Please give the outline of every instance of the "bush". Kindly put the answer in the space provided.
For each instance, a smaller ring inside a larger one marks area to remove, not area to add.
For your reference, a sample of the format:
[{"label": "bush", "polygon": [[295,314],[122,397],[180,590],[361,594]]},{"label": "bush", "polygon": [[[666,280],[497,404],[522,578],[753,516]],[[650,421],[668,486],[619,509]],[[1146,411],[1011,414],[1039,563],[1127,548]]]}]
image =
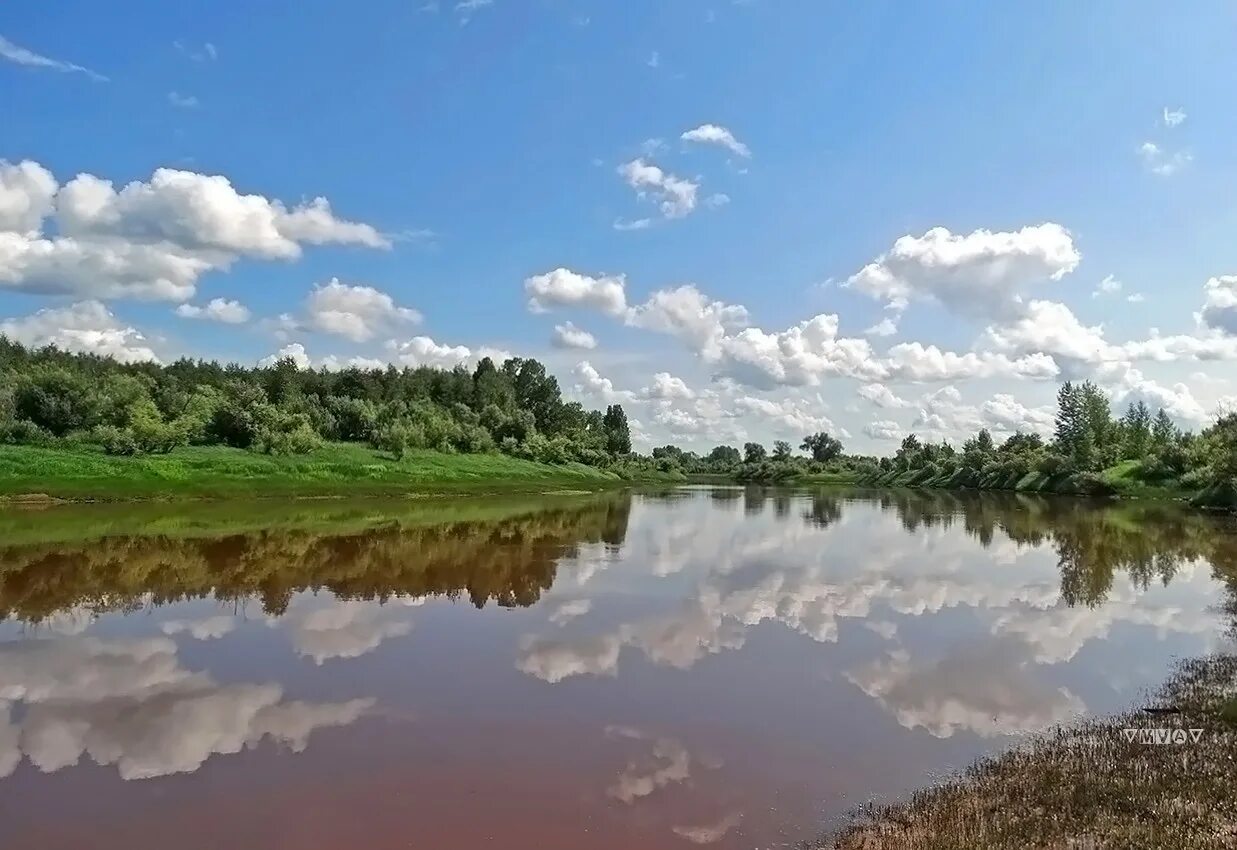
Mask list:
[{"label": "bush", "polygon": [[103,425],[95,429],[94,438],[102,447],[105,453],[110,455],[131,456],[139,453],[139,445],[132,432],[128,428],[124,428],[113,425]]},{"label": "bush", "polygon": [[27,420],[18,419],[0,425],[0,440],[6,443],[47,447],[55,444],[57,440],[52,433]]}]

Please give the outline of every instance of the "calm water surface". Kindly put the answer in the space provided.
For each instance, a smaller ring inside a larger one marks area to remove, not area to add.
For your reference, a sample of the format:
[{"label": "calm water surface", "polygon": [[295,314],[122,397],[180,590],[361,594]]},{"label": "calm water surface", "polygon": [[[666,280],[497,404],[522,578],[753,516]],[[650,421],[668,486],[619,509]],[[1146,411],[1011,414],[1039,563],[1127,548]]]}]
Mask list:
[{"label": "calm water surface", "polygon": [[865,799],[905,792],[1030,732],[1084,713],[1119,711],[1163,679],[1173,660],[1220,646],[1237,582],[1237,535],[1229,522],[1161,507],[947,495],[686,489],[654,494],[429,501],[422,503],[70,508],[0,514],[0,832],[4,849],[481,848],[744,848],[793,846]]}]

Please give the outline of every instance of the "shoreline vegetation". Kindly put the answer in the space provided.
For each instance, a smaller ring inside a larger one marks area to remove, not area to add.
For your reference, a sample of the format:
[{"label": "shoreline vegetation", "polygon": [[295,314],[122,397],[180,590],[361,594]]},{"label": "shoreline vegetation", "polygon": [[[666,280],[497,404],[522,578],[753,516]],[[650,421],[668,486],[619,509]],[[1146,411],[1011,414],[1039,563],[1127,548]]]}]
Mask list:
[{"label": "shoreline vegetation", "polygon": [[[1199,850],[1237,846],[1237,796],[1232,793],[1232,765],[1237,759],[1237,655],[1220,654],[1181,662],[1162,688],[1145,704],[1116,716],[1091,719],[1040,734],[998,755],[978,760],[967,771],[891,804],[871,803],[858,808],[851,823],[811,846],[817,850],[1019,850],[1026,848],[1075,848],[1079,850],[1116,850],[1138,846]],[[1171,730],[1174,741],[1155,743],[1156,730]],[[1189,730],[1203,730],[1196,741]]]},{"label": "shoreline vegetation", "polygon": [[1000,441],[984,428],[959,446],[908,433],[893,455],[882,457],[846,454],[841,440],[825,432],[806,435],[796,450],[788,441],[717,446],[704,455],[666,444],[645,455],[632,450],[632,425],[620,404],[596,411],[563,399],[557,380],[534,358],[483,359],[470,368],[307,369],[286,358],[257,368],[184,359],[165,365],[25,347],[0,336],[0,501],[352,496],[615,487],[633,483],[837,484],[1186,500],[1199,507],[1237,510],[1237,414],[1226,414],[1198,434],[1182,431],[1163,408],[1154,413],[1140,400],[1115,419],[1107,396],[1090,382],[1060,387],[1051,438],[1015,429]]}]

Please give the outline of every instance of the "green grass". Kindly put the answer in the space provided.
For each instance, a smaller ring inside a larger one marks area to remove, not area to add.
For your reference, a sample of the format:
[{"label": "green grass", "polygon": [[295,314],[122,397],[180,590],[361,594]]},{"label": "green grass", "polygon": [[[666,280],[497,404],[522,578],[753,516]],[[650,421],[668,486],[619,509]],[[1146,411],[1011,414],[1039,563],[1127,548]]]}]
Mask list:
[{"label": "green grass", "polygon": [[253,533],[273,529],[314,533],[349,534],[394,524],[410,527],[466,522],[491,522],[539,512],[586,505],[599,499],[622,498],[616,492],[605,495],[567,491],[536,493],[485,494],[458,492],[423,498],[388,498],[363,496],[322,499],[257,499],[241,498],[200,501],[173,500],[132,502],[11,504],[0,510],[0,541],[9,546],[80,543],[117,536],[135,536],[185,539]]},{"label": "green grass", "polygon": [[497,454],[459,455],[424,451],[411,453],[400,461],[359,444],[330,444],[308,455],[274,456],[223,447],[187,447],[167,455],[112,457],[95,448],[0,446],[0,497],[22,497],[36,494],[64,500],[122,500],[243,497],[272,498],[354,495],[399,495],[418,492],[493,491],[564,489],[596,489],[621,482],[616,474],[580,464],[548,465]]}]

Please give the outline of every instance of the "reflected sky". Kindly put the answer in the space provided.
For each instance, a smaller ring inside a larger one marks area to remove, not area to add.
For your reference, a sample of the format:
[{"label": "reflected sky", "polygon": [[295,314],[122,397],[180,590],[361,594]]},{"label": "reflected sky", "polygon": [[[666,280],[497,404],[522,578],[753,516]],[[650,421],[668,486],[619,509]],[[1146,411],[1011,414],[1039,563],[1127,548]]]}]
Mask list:
[{"label": "reflected sky", "polygon": [[1230,521],[1158,506],[982,496],[688,488],[631,495],[463,500],[423,505],[346,504],[299,507],[256,520],[252,512],[211,508],[188,519],[167,508],[44,511],[0,520],[22,529],[19,542],[0,547],[0,811],[8,847],[166,847],[476,846],[501,840],[504,847],[767,847],[802,840],[865,798],[900,794],[1030,733],[1084,714],[1120,710],[1163,679],[1174,658],[1202,654],[1225,642],[1237,580],[1237,536]]}]

